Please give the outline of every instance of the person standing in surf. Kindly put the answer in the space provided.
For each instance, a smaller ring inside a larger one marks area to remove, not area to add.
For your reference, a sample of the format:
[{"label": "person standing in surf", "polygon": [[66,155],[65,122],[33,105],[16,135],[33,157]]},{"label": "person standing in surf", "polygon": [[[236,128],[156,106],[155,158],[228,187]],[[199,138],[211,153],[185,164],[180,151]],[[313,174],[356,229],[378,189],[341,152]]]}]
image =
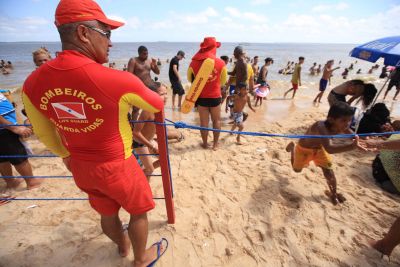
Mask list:
[{"label": "person standing in surf", "polygon": [[320,92],[318,93],[313,102],[316,103],[321,103],[321,99],[327,87],[329,81],[329,86],[331,83],[331,78],[333,71],[334,71],[340,68],[341,67],[337,67],[332,69],[333,63],[334,65],[334,60],[329,60],[324,67],[323,72],[323,74],[320,80],[319,89]]}]

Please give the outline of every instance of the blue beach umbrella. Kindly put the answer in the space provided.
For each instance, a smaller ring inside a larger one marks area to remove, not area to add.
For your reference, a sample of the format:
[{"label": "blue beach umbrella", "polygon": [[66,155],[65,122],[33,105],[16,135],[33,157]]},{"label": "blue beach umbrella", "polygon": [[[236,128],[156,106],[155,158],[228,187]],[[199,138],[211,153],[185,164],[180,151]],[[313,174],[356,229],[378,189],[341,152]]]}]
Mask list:
[{"label": "blue beach umbrella", "polygon": [[[350,52],[350,56],[361,59],[371,62],[375,63],[379,58],[383,58],[385,65],[400,67],[400,36],[393,36],[379,39],[366,43],[356,47]],[[375,103],[385,86],[389,79],[389,76],[379,91],[374,100],[370,105],[371,106]]]},{"label": "blue beach umbrella", "polygon": [[393,37],[388,37],[375,40],[361,45],[356,47],[350,52],[350,56],[361,59],[371,62],[376,62],[380,58],[384,58],[384,65],[395,66],[400,66],[400,36],[391,36]]}]

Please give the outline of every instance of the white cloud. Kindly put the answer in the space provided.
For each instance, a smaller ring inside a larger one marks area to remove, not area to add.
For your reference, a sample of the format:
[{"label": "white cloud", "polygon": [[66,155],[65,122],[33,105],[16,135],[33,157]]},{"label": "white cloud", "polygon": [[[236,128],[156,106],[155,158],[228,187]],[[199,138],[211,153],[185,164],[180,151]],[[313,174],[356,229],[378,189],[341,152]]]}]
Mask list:
[{"label": "white cloud", "polygon": [[271,3],[271,0],[253,0],[249,3],[252,5],[266,5]]},{"label": "white cloud", "polygon": [[225,10],[230,16],[235,17],[240,17],[241,13],[237,8],[231,7],[226,7]]},{"label": "white cloud", "polygon": [[0,31],[11,32],[19,32],[36,30],[41,27],[43,27],[51,23],[47,20],[43,18],[35,17],[25,17],[18,19],[14,19],[3,17],[0,20]]},{"label": "white cloud", "polygon": [[276,32],[274,39],[285,41],[297,41],[295,40],[289,40],[288,37],[299,41],[316,42],[332,42],[355,43],[360,43],[386,36],[397,35],[400,30],[400,25],[395,23],[388,23],[390,18],[400,17],[400,5],[393,7],[385,12],[372,15],[368,17],[357,19],[341,16],[334,16],[326,14],[317,15],[301,14],[290,14],[286,20],[282,23],[273,25],[272,32]]},{"label": "white cloud", "polygon": [[231,17],[236,18],[243,18],[252,22],[263,23],[267,22],[267,18],[263,15],[252,12],[241,12],[236,8],[228,6],[229,7],[225,7],[225,10]]},{"label": "white cloud", "polygon": [[321,4],[314,7],[312,9],[313,12],[322,12],[332,10],[338,10],[336,11],[344,10],[349,8],[349,6],[348,4],[344,2],[339,2],[341,3],[333,4]]}]

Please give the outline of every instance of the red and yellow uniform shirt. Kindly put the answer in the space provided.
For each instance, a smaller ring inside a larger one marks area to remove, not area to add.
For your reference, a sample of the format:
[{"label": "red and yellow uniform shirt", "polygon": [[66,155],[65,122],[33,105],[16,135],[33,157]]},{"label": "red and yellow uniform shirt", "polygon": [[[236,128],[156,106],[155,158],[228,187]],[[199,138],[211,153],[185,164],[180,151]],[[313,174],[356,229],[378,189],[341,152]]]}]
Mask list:
[{"label": "red and yellow uniform shirt", "polygon": [[[214,58],[215,62],[214,68],[208,80],[199,97],[200,98],[221,98],[221,86],[225,85],[227,78],[227,69],[225,65],[224,61],[218,58]],[[193,82],[194,78],[198,72],[202,64],[204,59],[198,60],[193,59],[190,65],[187,73],[187,77],[190,82]]]},{"label": "red and yellow uniform shirt", "polygon": [[130,73],[107,68],[86,57],[78,52],[66,50],[59,54],[57,58],[40,67],[29,76],[23,85],[23,101],[36,135],[52,152],[62,157],[72,156],[75,160],[95,161],[100,162],[126,159],[131,156],[132,133],[127,117],[128,112],[131,106],[136,106],[147,111],[155,113],[163,109],[163,102],[159,95],[149,89],[135,76]]}]

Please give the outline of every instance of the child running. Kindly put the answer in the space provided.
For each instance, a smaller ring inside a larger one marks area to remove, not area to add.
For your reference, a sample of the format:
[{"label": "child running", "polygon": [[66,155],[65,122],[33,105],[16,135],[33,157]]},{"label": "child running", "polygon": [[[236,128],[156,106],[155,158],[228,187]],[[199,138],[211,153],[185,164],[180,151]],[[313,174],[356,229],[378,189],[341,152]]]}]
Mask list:
[{"label": "child running", "polygon": [[[248,95],[248,90],[246,84],[242,83],[241,83],[237,85],[237,86],[239,90],[239,93],[228,97],[233,100],[233,116],[234,122],[231,131],[234,131],[237,126],[240,132],[244,129],[243,123],[244,119],[244,114],[243,110],[246,104],[247,103],[250,109],[254,112],[255,112],[254,108],[252,107],[250,102],[250,98]],[[239,145],[243,145],[240,141],[240,134],[238,134],[237,139],[237,144]]]},{"label": "child running", "polygon": [[[326,178],[329,189],[330,190],[325,192],[331,199],[332,203],[335,205],[342,203],[346,200],[344,196],[337,192],[337,184],[335,175],[332,169],[332,162],[330,154],[344,152],[352,150],[356,148],[360,148],[358,136],[355,136],[355,138],[351,144],[341,145],[333,145],[330,138],[301,138],[296,146],[292,141],[287,145],[286,150],[287,152],[291,152],[291,163],[294,171],[299,172],[312,161],[319,167],[322,169],[325,178]],[[339,102],[330,107],[326,121],[316,121],[306,132],[307,135],[325,135],[348,134],[353,132],[349,128],[350,123],[354,114],[354,110],[347,103]]]}]

